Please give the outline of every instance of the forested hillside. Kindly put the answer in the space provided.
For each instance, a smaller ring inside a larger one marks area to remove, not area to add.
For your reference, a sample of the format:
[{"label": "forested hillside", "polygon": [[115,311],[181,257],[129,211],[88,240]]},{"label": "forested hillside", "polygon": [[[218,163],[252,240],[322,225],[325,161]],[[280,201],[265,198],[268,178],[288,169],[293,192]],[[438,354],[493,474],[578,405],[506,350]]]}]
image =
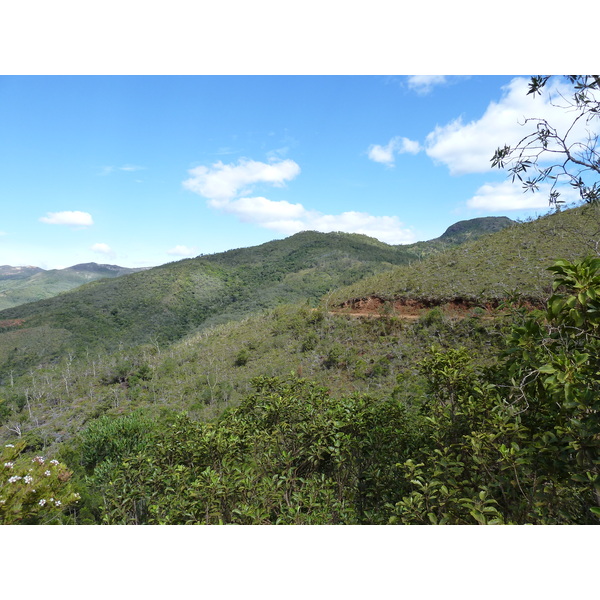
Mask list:
[{"label": "forested hillside", "polygon": [[[2,312],[4,365],[0,395],[2,462],[10,476],[0,488],[1,521],[136,524],[235,523],[239,524],[540,523],[598,523],[599,507],[600,290],[599,213],[592,206],[556,213],[528,223],[515,224],[482,238],[423,257],[356,235],[304,233],[278,242],[175,263],[110,281],[97,282],[57,298]],[[352,304],[373,296],[381,299],[376,312],[354,317]],[[418,308],[408,320],[395,301],[418,300]],[[451,310],[450,303],[462,298],[461,311]]]},{"label": "forested hillside", "polygon": [[[121,345],[131,346],[142,343],[168,343],[196,330],[248,316],[283,303],[310,301],[316,305],[326,293],[363,278],[418,259],[418,255],[409,247],[388,245],[366,236],[356,234],[304,232],[286,239],[248,248],[175,262],[124,277],[96,281],[65,294],[0,312],[0,377],[11,371],[19,372],[38,363],[57,358],[66,352],[77,353],[94,348],[109,350]],[[472,233],[473,238],[482,234],[479,219]]]}]

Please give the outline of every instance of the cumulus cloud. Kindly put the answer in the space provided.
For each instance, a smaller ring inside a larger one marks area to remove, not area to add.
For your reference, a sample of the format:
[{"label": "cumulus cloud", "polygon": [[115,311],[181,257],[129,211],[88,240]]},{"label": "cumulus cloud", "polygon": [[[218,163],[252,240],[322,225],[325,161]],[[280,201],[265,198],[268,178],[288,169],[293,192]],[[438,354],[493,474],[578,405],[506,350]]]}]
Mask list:
[{"label": "cumulus cloud", "polygon": [[[572,124],[573,114],[552,104],[560,102],[560,93],[569,94],[560,81],[549,85],[548,90],[541,96],[527,95],[529,79],[524,78],[514,78],[503,90],[503,94],[499,102],[491,102],[483,115],[480,119],[464,123],[462,116],[443,126],[437,126],[426,138],[426,153],[435,161],[446,165],[452,175],[488,172],[491,168],[491,158],[496,148],[505,144],[513,145],[530,133],[536,131],[536,122],[525,123],[526,118],[546,118],[558,131],[565,131]],[[585,139],[585,132],[583,127],[574,137]]]},{"label": "cumulus cloud", "polygon": [[111,258],[115,258],[116,254],[108,244],[104,243],[97,243],[93,245],[92,244],[91,249],[93,252],[101,254]]},{"label": "cumulus cloud", "polygon": [[197,248],[185,246],[186,245],[177,245],[166,252],[167,254],[175,256],[187,257],[191,256],[195,256],[197,253]]},{"label": "cumulus cloud", "polygon": [[62,225],[81,227],[87,227],[93,225],[93,220],[91,215],[87,212],[75,211],[64,211],[60,212],[49,212],[45,217],[41,217],[39,221],[49,224]]},{"label": "cumulus cloud", "polygon": [[349,211],[336,215],[327,215],[316,212],[309,213],[305,221],[306,225],[305,229],[315,230],[324,232],[339,231],[350,233],[358,233],[370,236],[390,244],[403,244],[415,241],[415,234],[410,228],[406,228],[397,216],[374,216],[367,213],[355,211]]},{"label": "cumulus cloud", "polygon": [[395,136],[384,146],[375,144],[370,146],[368,152],[368,158],[374,161],[389,166],[393,166],[395,161],[395,155],[405,153],[416,154],[421,151],[421,147],[419,143],[404,137]]},{"label": "cumulus cloud", "polygon": [[425,95],[431,92],[435,86],[443,84],[447,82],[446,76],[440,75],[414,75],[408,77],[407,82],[410,89],[421,95]]},{"label": "cumulus cloud", "polygon": [[292,160],[285,160],[277,162],[266,163],[245,159],[240,159],[237,164],[225,164],[219,161],[210,167],[199,166],[189,171],[192,177],[183,182],[184,187],[216,202],[226,202],[235,197],[243,194],[254,185],[264,183],[279,187],[284,186],[286,181],[294,179],[300,172],[300,167]]},{"label": "cumulus cloud", "polygon": [[190,170],[191,177],[183,182],[185,188],[206,198],[209,206],[235,216],[242,222],[249,223],[286,235],[290,235],[306,230],[314,230],[324,232],[339,231],[351,233],[362,233],[392,244],[408,243],[414,241],[414,233],[409,229],[404,227],[396,216],[374,216],[360,212],[347,212],[336,215],[328,215],[315,210],[310,210],[299,203],[292,203],[284,200],[274,201],[262,196],[249,195],[256,185],[267,184],[280,187],[300,174],[300,168],[293,160],[284,160],[279,162],[265,163],[244,159],[235,164],[225,164],[218,162],[209,167],[201,166]]},{"label": "cumulus cloud", "polygon": [[[472,209],[484,211],[507,211],[516,210],[549,209],[549,195],[551,186],[547,184],[541,184],[538,192],[524,191],[520,183],[507,180],[500,183],[487,183],[480,187],[474,196],[467,201],[467,206]],[[569,188],[560,188],[560,198],[567,203],[578,201],[578,193]]]},{"label": "cumulus cloud", "polygon": [[337,231],[349,233],[361,233],[391,244],[409,243],[415,240],[414,232],[404,226],[396,216],[375,216],[362,212],[350,211],[335,215],[325,214],[319,211],[306,209],[302,204],[294,204],[284,201],[272,201],[262,197],[244,197],[219,206],[222,210],[234,215],[243,222],[252,223],[288,236],[301,231],[312,230],[323,232],[330,232]]}]

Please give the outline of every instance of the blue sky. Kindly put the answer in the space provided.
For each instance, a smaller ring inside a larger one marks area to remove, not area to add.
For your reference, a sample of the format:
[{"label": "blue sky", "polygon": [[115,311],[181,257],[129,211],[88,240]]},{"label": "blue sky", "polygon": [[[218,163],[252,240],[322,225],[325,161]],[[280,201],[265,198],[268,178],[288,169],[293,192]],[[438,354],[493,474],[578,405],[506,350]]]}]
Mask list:
[{"label": "blue sky", "polygon": [[111,263],[129,267],[157,265],[182,258],[259,244],[309,229],[365,233],[393,245],[435,238],[456,221],[488,215],[506,215],[514,219],[547,212],[546,194],[524,195],[518,186],[511,186],[505,172],[490,169],[490,158],[497,146],[518,141],[525,131],[519,120],[552,113],[544,99],[526,96],[527,77],[499,76],[253,76],[0,76],[0,264],[61,268],[83,262]]}]

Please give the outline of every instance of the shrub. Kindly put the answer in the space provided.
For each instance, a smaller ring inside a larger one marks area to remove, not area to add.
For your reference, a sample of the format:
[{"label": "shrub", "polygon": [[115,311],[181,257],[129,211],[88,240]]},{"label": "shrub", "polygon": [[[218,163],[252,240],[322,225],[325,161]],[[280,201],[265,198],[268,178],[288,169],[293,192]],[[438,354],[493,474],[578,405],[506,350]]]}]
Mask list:
[{"label": "shrub", "polygon": [[18,442],[14,444],[6,444],[0,454],[0,524],[38,524],[61,523],[65,510],[79,501],[79,494],[73,492],[69,481],[72,474],[65,465],[56,460],[48,460],[40,455],[33,457],[23,454],[25,442]]}]

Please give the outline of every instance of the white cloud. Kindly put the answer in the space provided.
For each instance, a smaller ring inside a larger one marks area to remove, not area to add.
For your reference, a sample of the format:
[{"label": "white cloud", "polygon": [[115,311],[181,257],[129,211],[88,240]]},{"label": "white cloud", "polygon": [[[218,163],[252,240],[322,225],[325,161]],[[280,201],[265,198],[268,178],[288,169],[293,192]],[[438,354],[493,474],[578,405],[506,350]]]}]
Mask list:
[{"label": "white cloud", "polygon": [[119,170],[128,172],[132,172],[141,170],[145,170],[145,167],[136,165],[125,165],[121,167],[118,167]]},{"label": "white cloud", "polygon": [[115,166],[105,166],[102,168],[101,175],[107,175],[116,171],[133,172],[147,169],[145,167],[137,165],[131,165],[127,164],[119,167]]},{"label": "white cloud", "polygon": [[229,213],[234,214],[243,221],[260,224],[261,223],[284,221],[301,218],[306,212],[304,208],[301,204],[292,204],[286,201],[273,201],[263,197],[245,197],[234,200],[225,203],[211,200],[209,204],[215,208],[219,208]]},{"label": "white cloud", "polygon": [[390,244],[412,243],[416,239],[413,231],[405,227],[397,216],[374,216],[363,212],[349,211],[336,215],[326,215],[315,212],[310,213],[305,220],[306,227],[303,228],[325,232],[338,231],[364,234]]},{"label": "white cloud", "polygon": [[445,75],[414,75],[408,77],[408,87],[414,91],[421,95],[425,95],[431,92],[432,89],[437,85],[445,84],[447,80]]},{"label": "white cloud", "polygon": [[[507,180],[500,183],[486,183],[478,189],[475,195],[467,201],[467,206],[472,209],[486,211],[501,211],[543,209],[549,209],[549,202],[550,184],[541,184],[537,192],[524,191],[520,182],[514,182]],[[568,203],[579,201],[578,194],[569,188],[560,188],[560,199]]]},{"label": "white cloud", "polygon": [[300,167],[293,160],[285,160],[278,162],[266,163],[245,159],[240,159],[237,164],[225,164],[219,161],[210,167],[200,166],[189,171],[192,177],[183,182],[184,187],[216,202],[227,201],[239,195],[247,193],[248,186],[256,184],[265,183],[280,187],[300,173]]},{"label": "white cloud", "polygon": [[180,256],[185,257],[194,256],[198,253],[196,248],[192,247],[188,247],[184,245],[178,245],[173,248],[167,251],[167,254],[175,256]]},{"label": "white cloud", "polygon": [[402,225],[397,216],[375,216],[359,212],[347,212],[337,215],[327,215],[315,210],[309,210],[299,203],[291,203],[285,200],[274,201],[262,196],[247,196],[255,184],[268,183],[275,186],[279,186],[292,179],[300,172],[300,168],[292,159],[268,164],[244,159],[235,164],[228,165],[218,162],[209,167],[199,166],[190,171],[192,177],[183,182],[184,187],[206,198],[210,206],[234,216],[243,222],[253,224],[288,236],[306,230],[314,230],[324,232],[339,231],[351,233],[362,233],[391,244],[408,243],[414,241],[414,233]]},{"label": "white cloud", "polygon": [[92,244],[91,249],[93,252],[101,254],[111,258],[115,258],[116,254],[108,244],[104,243],[97,243],[93,245]]},{"label": "white cloud", "polygon": [[[503,90],[503,95],[499,102],[491,102],[481,118],[464,124],[461,117],[443,126],[438,126],[426,137],[426,153],[435,161],[445,164],[453,175],[472,173],[483,173],[491,170],[491,159],[496,149],[505,144],[513,146],[528,134],[535,131],[536,123],[532,121],[523,126],[526,118],[545,118],[559,131],[565,131],[572,122],[573,114],[563,108],[552,106],[551,101],[560,103],[559,93],[569,93],[560,82],[550,84],[542,96],[527,95],[529,79],[524,78],[514,78]],[[583,126],[576,136],[584,139]]]},{"label": "white cloud", "polygon": [[39,221],[49,224],[85,227],[93,225],[93,221],[92,217],[89,213],[78,211],[64,211],[60,212],[48,212],[46,217],[41,217]]},{"label": "white cloud", "polygon": [[367,213],[351,211],[335,215],[328,215],[315,210],[308,210],[301,204],[294,204],[284,201],[272,201],[262,197],[244,197],[219,206],[222,210],[234,215],[243,222],[252,223],[267,229],[288,235],[308,230],[327,232],[339,231],[350,233],[361,233],[391,244],[408,243],[414,241],[414,234],[408,228],[404,228],[397,216],[374,216]]},{"label": "white cloud", "polygon": [[421,151],[421,147],[419,143],[404,137],[395,136],[385,146],[377,145],[370,145],[368,152],[368,157],[373,161],[384,164],[388,166],[394,166],[395,154],[400,154],[407,153],[416,154]]}]

